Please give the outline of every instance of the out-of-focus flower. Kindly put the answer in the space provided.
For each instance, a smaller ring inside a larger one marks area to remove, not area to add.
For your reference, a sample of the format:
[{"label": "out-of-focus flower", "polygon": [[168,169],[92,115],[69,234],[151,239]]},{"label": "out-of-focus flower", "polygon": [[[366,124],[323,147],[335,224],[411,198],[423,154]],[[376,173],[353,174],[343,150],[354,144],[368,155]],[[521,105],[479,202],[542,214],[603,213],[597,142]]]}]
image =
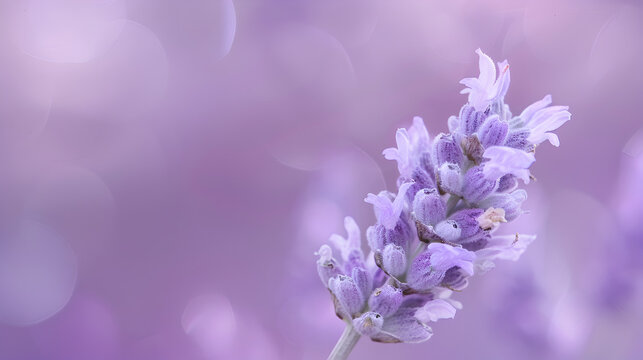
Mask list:
[{"label": "out-of-focus flower", "polygon": [[643,265],[640,260],[643,255],[643,224],[640,219],[643,208],[643,131],[640,131],[627,143],[621,166],[619,182],[614,195],[614,212],[617,226],[614,238],[609,238],[605,249],[609,254],[606,261],[608,269],[604,274],[603,283],[599,291],[599,302],[606,307],[614,309],[621,307],[635,295],[635,290],[638,284],[634,279],[643,272]]},{"label": "out-of-focus flower", "polygon": [[349,332],[358,332],[347,340],[363,334],[378,342],[421,342],[431,337],[432,331],[427,323],[453,317],[460,304],[450,298],[453,291],[467,288],[469,276],[492,269],[496,260],[517,260],[536,236],[519,234],[504,236],[494,234],[501,224],[515,220],[522,214],[521,205],[527,197],[525,190],[515,190],[519,178],[526,184],[531,179],[529,169],[535,160],[532,150],[546,139],[558,146],[558,138],[552,132],[570,118],[566,107],[547,107],[551,102],[550,96],[527,108],[519,117],[513,118],[504,100],[509,84],[509,67],[506,61],[499,64],[500,74],[496,79],[496,70],[490,58],[478,48],[480,77],[461,80],[468,88],[462,91],[469,94],[469,102],[461,109],[459,117],[449,118],[450,134],[439,134],[431,141],[421,118],[415,117],[411,129],[399,129],[396,134],[397,147],[384,150],[384,157],[397,162],[399,174],[397,195],[387,191],[367,195],[365,201],[373,205],[377,223],[366,230],[370,252],[366,257],[359,244],[360,234],[356,223],[348,216],[345,222],[348,238],[332,234],[330,241],[342,255],[334,258],[332,249],[324,244],[318,252],[318,270],[323,283],[330,291],[337,315],[347,323]]}]

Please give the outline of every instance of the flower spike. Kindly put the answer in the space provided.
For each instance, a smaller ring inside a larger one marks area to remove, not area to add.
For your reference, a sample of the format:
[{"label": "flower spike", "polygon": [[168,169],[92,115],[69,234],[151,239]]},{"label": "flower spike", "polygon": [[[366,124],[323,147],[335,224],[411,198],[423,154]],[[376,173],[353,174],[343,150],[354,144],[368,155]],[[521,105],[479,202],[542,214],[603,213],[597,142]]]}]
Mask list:
[{"label": "flower spike", "polygon": [[372,251],[366,257],[362,251],[360,228],[350,216],[345,218],[346,237],[335,234],[328,239],[338,252],[337,258],[330,246],[324,245],[318,250],[317,270],[323,284],[330,291],[336,314],[349,325],[333,353],[343,355],[329,359],[344,359],[359,337],[365,336],[376,342],[391,343],[416,343],[428,340],[434,334],[429,324],[438,320],[453,318],[463,304],[451,298],[454,292],[464,290],[473,276],[492,269],[496,260],[516,261],[536,237],[532,235],[496,235],[497,231],[523,214],[522,205],[527,198],[527,191],[518,188],[519,181],[527,185],[531,179],[530,167],[535,161],[535,147],[546,140],[558,147],[560,139],[552,132],[571,119],[567,106],[551,106],[552,100],[549,95],[527,107],[517,116],[513,117],[504,99],[510,84],[509,64],[506,60],[497,64],[478,48],[479,77],[462,79],[461,83],[467,87],[461,92],[468,95],[468,102],[460,108],[458,116],[448,118],[449,134],[440,133],[432,139],[421,118],[415,116],[411,127],[398,129],[395,138],[396,146],[383,151],[384,158],[396,161],[399,173],[397,194],[387,191],[367,195],[364,201],[372,205],[377,221],[366,229],[366,238]]}]

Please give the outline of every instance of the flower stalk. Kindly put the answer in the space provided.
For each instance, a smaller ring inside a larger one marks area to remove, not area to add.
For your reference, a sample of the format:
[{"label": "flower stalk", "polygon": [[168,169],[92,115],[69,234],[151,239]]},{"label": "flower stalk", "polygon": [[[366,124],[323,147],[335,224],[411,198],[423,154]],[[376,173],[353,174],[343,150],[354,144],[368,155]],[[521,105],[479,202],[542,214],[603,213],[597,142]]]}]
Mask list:
[{"label": "flower stalk", "polygon": [[336,314],[348,324],[328,359],[346,359],[362,335],[381,343],[419,343],[427,340],[434,334],[428,323],[453,317],[463,304],[451,298],[452,294],[466,288],[471,277],[493,268],[496,260],[517,260],[535,236],[518,234],[498,235],[497,231],[504,223],[513,221],[524,213],[521,207],[527,196],[527,191],[517,188],[521,179],[525,185],[533,178],[529,169],[535,160],[535,147],[546,140],[558,147],[558,137],[552,132],[570,119],[571,115],[564,106],[551,106],[550,95],[529,106],[518,116],[513,117],[504,100],[509,84],[509,67],[506,61],[498,64],[498,77],[493,61],[478,48],[480,77],[463,79],[468,100],[458,115],[448,119],[450,133],[430,137],[422,119],[416,116],[410,129],[397,129],[396,138],[397,147],[385,149],[382,153],[386,159],[396,160],[399,173],[397,193],[386,191],[366,195],[365,201],[373,206],[377,222],[366,230],[366,238],[371,251],[364,254],[360,228],[350,216],[345,218],[346,237],[335,234],[328,239],[337,252],[325,244],[319,249],[317,267],[320,278],[331,294]]},{"label": "flower stalk", "polygon": [[357,343],[361,336],[354,328],[351,324],[347,324],[341,336],[328,358],[328,360],[343,360],[347,359],[349,355]]}]

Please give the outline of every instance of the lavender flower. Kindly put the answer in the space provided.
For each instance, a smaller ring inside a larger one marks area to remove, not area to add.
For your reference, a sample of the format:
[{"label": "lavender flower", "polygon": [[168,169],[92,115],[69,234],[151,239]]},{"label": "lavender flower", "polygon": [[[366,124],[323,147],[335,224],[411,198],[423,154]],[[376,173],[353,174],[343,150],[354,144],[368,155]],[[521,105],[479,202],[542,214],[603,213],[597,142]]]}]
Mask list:
[{"label": "lavender flower", "polygon": [[617,223],[617,236],[609,238],[609,245],[607,249],[607,268],[601,279],[602,284],[599,288],[598,294],[601,305],[614,310],[621,308],[635,297],[637,288],[637,283],[631,279],[643,273],[643,264],[641,260],[643,253],[643,224],[640,219],[643,211],[643,130],[639,130],[635,136],[626,144],[622,158],[618,184],[615,188],[614,201],[614,211]]},{"label": "lavender flower", "polygon": [[532,235],[497,235],[496,231],[505,223],[513,221],[523,213],[521,206],[528,194],[523,189],[515,190],[520,179],[526,184],[532,179],[529,169],[535,160],[534,148],[546,140],[558,147],[559,141],[553,131],[571,118],[567,107],[553,106],[549,95],[525,109],[519,116],[513,117],[504,100],[511,79],[507,61],[498,64],[499,76],[491,59],[478,48],[480,75],[476,78],[468,78],[461,81],[466,87],[461,93],[468,93],[468,103],[461,108],[459,115],[450,117],[448,122],[451,133],[438,135],[431,139],[421,118],[416,117],[409,129],[399,129],[396,134],[397,147],[384,150],[384,158],[397,161],[399,173],[397,194],[386,191],[366,196],[365,201],[373,206],[377,222],[365,231],[370,251],[366,257],[360,245],[360,231],[353,219],[347,216],[345,223],[348,236],[332,235],[330,241],[340,253],[338,257],[333,256],[333,251],[327,244],[320,247],[317,265],[320,278],[331,294],[337,315],[347,323],[347,329],[331,355],[331,359],[345,359],[359,337],[366,336],[377,342],[421,342],[431,338],[432,330],[428,324],[440,319],[453,318],[462,305],[451,298],[452,292],[465,289],[471,276],[492,269],[496,260],[517,260],[536,236]]}]

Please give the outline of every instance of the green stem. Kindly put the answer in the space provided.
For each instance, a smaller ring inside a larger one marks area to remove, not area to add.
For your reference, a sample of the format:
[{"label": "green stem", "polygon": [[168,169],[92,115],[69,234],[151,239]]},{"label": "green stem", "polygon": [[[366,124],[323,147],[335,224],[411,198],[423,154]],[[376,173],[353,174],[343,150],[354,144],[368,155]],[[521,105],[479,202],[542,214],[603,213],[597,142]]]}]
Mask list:
[{"label": "green stem", "polygon": [[347,324],[346,328],[332,351],[327,360],[343,360],[347,359],[352,350],[360,338],[360,334],[354,329],[352,325]]}]

